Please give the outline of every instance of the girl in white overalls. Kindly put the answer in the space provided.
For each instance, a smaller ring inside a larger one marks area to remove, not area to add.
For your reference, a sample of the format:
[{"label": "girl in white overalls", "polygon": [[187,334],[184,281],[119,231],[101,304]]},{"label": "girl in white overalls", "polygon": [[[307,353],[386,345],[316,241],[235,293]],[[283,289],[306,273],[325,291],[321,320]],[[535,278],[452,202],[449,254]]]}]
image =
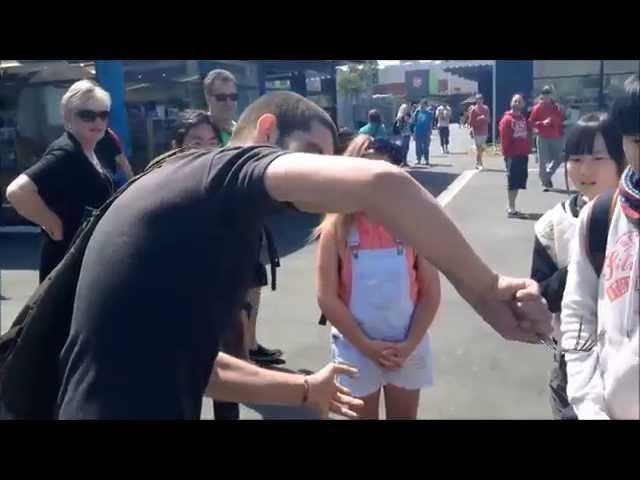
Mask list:
[{"label": "girl in white overalls", "polygon": [[[320,236],[318,259],[318,299],[321,310],[332,325],[332,355],[335,361],[350,364],[358,368],[358,378],[341,378],[339,382],[364,401],[364,407],[359,411],[361,419],[378,419],[380,392],[384,390],[387,419],[413,419],[417,417],[420,390],[433,384],[430,343],[427,331],[434,318],[440,302],[440,285],[437,271],[411,247],[403,244],[382,226],[374,223],[362,213],[348,215],[336,214],[328,215],[315,232]],[[360,135],[351,142],[344,155],[390,161],[392,148],[398,148],[387,141]]]}]

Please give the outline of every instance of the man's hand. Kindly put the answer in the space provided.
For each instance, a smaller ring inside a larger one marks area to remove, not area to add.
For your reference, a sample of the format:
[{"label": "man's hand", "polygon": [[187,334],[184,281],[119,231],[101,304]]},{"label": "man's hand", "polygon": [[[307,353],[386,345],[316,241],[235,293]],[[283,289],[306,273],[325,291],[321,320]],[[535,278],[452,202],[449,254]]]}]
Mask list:
[{"label": "man's hand", "polygon": [[336,382],[336,375],[341,374],[345,374],[351,376],[356,376],[358,372],[355,368],[342,364],[329,363],[324,368],[313,374],[308,376],[309,388],[309,395],[307,404],[319,413],[321,418],[327,418],[329,411],[350,418],[357,418],[358,414],[352,409],[361,407],[364,405],[363,401],[352,396],[350,391]]},{"label": "man's hand", "polygon": [[505,339],[530,343],[538,343],[538,334],[549,335],[552,331],[551,314],[548,310],[545,300],[540,296],[538,283],[530,279],[519,279],[500,276],[493,292],[486,293],[479,303],[478,310],[485,321]]},{"label": "man's hand", "polygon": [[542,122],[542,126],[543,125],[547,127],[551,125],[552,121],[550,117],[546,119]]},{"label": "man's hand", "polygon": [[540,335],[549,336],[553,331],[553,327],[551,323],[551,315],[546,300],[541,296],[539,283],[531,279],[526,279],[527,287],[516,292],[515,299],[513,303],[514,311],[519,321],[522,328],[531,330]]}]

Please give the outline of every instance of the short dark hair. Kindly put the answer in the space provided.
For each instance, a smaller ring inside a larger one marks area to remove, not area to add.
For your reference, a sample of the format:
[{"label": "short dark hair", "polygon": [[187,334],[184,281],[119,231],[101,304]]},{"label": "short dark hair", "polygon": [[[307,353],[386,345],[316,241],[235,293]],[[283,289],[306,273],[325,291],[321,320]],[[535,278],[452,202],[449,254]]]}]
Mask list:
[{"label": "short dark hair", "polygon": [[382,119],[381,115],[379,111],[375,109],[373,109],[368,112],[368,121],[371,123],[381,123]]},{"label": "short dark hair", "polygon": [[612,119],[616,124],[623,135],[640,135],[640,79],[637,74],[626,80],[624,84],[625,88],[625,93],[614,101],[611,111],[611,115]]},{"label": "short dark hair", "polygon": [[276,118],[280,139],[284,139],[296,131],[310,131],[313,122],[317,122],[332,133],[334,151],[338,144],[338,136],[336,127],[330,116],[320,107],[308,99],[296,93],[287,91],[280,91],[267,94],[262,96],[249,105],[241,115],[234,130],[232,138],[235,140],[242,139],[250,132],[254,130],[260,117],[266,114],[273,114]]},{"label": "short dark hair", "polygon": [[237,88],[237,81],[234,75],[230,72],[226,70],[220,69],[216,69],[209,72],[205,78],[203,83],[205,95],[210,96],[211,94],[211,89],[213,85],[216,81],[229,82],[233,83]]},{"label": "short dark hair", "polygon": [[589,155],[593,153],[593,148],[596,135],[600,133],[604,140],[607,151],[618,167],[618,173],[622,173],[626,166],[625,157],[622,142],[622,136],[616,125],[606,113],[592,113],[581,117],[575,126],[569,133],[566,140],[565,149],[565,160],[568,160],[571,155]]},{"label": "short dark hair", "polygon": [[339,129],[337,139],[338,137],[338,142],[335,150],[335,154],[339,155],[343,154],[346,149],[351,141],[355,138],[356,134],[354,131],[346,127],[344,127]]},{"label": "short dark hair", "polygon": [[542,94],[549,94],[553,93],[553,88],[549,85],[545,85],[542,90]]},{"label": "short dark hair", "polygon": [[174,140],[176,147],[181,148],[184,144],[184,139],[190,130],[203,124],[211,126],[213,130],[217,135],[217,130],[210,117],[207,112],[200,110],[185,110],[180,116],[180,117],[176,133],[175,132]]}]

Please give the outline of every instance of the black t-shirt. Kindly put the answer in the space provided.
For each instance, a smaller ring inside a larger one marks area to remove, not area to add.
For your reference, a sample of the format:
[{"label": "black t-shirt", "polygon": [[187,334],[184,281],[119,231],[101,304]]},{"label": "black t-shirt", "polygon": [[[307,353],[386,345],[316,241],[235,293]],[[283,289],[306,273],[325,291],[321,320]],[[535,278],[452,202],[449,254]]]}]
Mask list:
[{"label": "black t-shirt", "polygon": [[55,266],[61,259],[80,226],[85,212],[86,207],[98,208],[113,194],[113,185],[106,172],[99,172],[84,153],[77,139],[70,132],[65,132],[62,136],[53,142],[40,160],[24,172],[37,186],[39,194],[50,209],[59,216],[63,224],[63,240],[55,243],[45,232],[45,251],[56,257],[55,259],[43,258],[42,263]]},{"label": "black t-shirt", "polygon": [[108,129],[104,136],[97,144],[95,148],[95,152],[97,157],[103,166],[105,168],[113,175],[117,172],[117,167],[116,156],[123,154],[122,149],[114,133],[109,130]]},{"label": "black t-shirt", "polygon": [[60,419],[200,419],[202,399],[218,349],[219,339],[242,305],[253,274],[260,235],[265,216],[276,213],[286,206],[270,198],[264,183],[264,174],[269,164],[285,152],[273,146],[231,147],[216,151],[191,151],[179,154],[164,165],[136,182],[118,198],[97,226],[88,244],[79,278],[70,334],[61,356],[62,385],[58,401]]}]

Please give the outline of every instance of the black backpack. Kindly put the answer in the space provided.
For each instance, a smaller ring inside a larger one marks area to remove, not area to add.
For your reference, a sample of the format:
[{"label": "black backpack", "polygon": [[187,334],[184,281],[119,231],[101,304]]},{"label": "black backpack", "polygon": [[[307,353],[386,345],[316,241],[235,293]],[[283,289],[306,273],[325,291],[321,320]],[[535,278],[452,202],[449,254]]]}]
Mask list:
[{"label": "black backpack", "polygon": [[61,382],[61,373],[59,369],[59,358],[69,333],[77,284],[86,247],[98,223],[116,199],[131,185],[184,150],[175,150],[155,159],[144,172],[133,178],[116,192],[103,206],[96,210],[88,209],[83,223],[63,260],[38,287],[18,314],[9,330],[0,337],[0,419],[55,419],[55,409]]},{"label": "black backpack", "polygon": [[598,277],[602,274],[606,252],[608,234],[611,218],[613,214],[618,197],[618,189],[611,189],[596,198],[595,200],[587,222],[587,231],[588,237],[587,246],[587,255],[592,266]]}]

